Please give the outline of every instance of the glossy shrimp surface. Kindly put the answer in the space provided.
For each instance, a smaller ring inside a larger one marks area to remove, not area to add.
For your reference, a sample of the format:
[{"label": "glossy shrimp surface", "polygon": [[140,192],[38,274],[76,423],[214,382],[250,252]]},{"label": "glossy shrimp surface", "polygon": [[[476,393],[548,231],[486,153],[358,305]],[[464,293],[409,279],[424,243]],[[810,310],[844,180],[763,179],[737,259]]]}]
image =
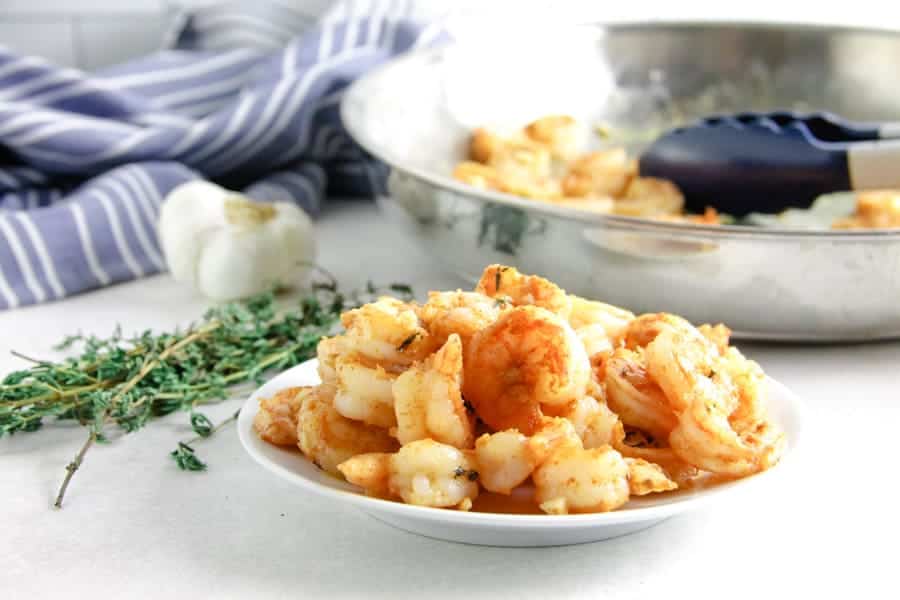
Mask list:
[{"label": "glossy shrimp surface", "polygon": [[537,460],[529,447],[529,439],[514,428],[492,434],[484,434],[477,439],[475,445],[475,453],[479,468],[481,485],[489,491],[504,494],[510,494],[512,490],[525,482],[531,474],[537,464]]},{"label": "glossy shrimp surface", "polygon": [[346,352],[344,344],[345,340],[344,336],[336,336],[324,338],[317,344],[317,356],[318,362],[317,371],[322,382],[328,384],[334,383],[337,379],[336,366],[337,359]]},{"label": "glossy shrimp surface", "polygon": [[634,315],[630,312],[608,304],[589,300],[576,296],[570,296],[571,310],[568,320],[585,347],[588,356],[592,358],[598,355],[610,353],[618,346],[625,333],[630,322],[634,320]]},{"label": "glossy shrimp surface", "polygon": [[426,439],[405,444],[395,455],[391,456],[389,486],[390,491],[400,497],[407,503],[424,506],[441,507],[456,507],[467,511],[471,506],[471,502],[477,497],[479,489],[478,483],[479,473],[471,455],[452,446]]},{"label": "glossy shrimp surface", "polygon": [[344,335],[345,351],[355,352],[375,361],[379,361],[383,364],[408,365],[417,360],[423,359],[434,349],[433,345],[416,312],[415,308],[399,300],[385,297],[356,309],[351,310],[343,314],[341,319],[346,331]]},{"label": "glossy shrimp surface", "polygon": [[298,412],[302,402],[301,387],[292,387],[281,390],[271,397],[261,399],[259,410],[254,418],[254,428],[262,439],[275,445],[290,446],[297,444],[297,430]]},{"label": "glossy shrimp surface", "polygon": [[642,353],[619,348],[608,359],[605,364],[605,383],[608,403],[611,410],[615,412],[625,424],[642,429],[657,438],[666,439],[677,423],[677,419],[663,391],[651,377],[647,370],[646,361]]},{"label": "glossy shrimp surface", "polygon": [[479,293],[459,291],[451,292],[431,292],[426,303],[419,310],[419,316],[430,334],[442,344],[452,335],[456,333],[464,344],[479,331],[494,322],[507,304]]},{"label": "glossy shrimp surface", "polygon": [[548,280],[534,275],[524,275],[514,268],[500,265],[491,265],[485,269],[476,287],[476,292],[497,299],[508,302],[515,306],[538,306],[567,319],[571,311],[571,300],[564,290]]},{"label": "glossy shrimp surface", "polygon": [[468,510],[479,491],[478,480],[480,475],[471,454],[448,445],[425,439],[405,444],[395,453],[370,453],[357,455],[341,463],[338,468],[348,481],[363,488],[370,495],[386,497],[397,497],[407,503],[422,506]]},{"label": "glossy shrimp surface", "polygon": [[344,417],[333,406],[335,389],[328,386],[319,386],[315,388],[302,388],[300,394],[302,401],[298,412],[297,435],[299,447],[317,466],[332,474],[338,474],[337,465],[357,454],[372,452],[386,452],[397,448],[397,442],[389,436],[386,430]]},{"label": "glossy shrimp surface", "polygon": [[515,428],[528,436],[540,425],[542,414],[541,405],[563,406],[576,400],[585,394],[590,376],[590,363],[582,344],[566,321],[545,309],[534,306],[519,306],[503,313],[497,321],[474,336],[465,352],[463,392],[482,420],[495,430]]},{"label": "glossy shrimp surface", "polygon": [[[319,468],[344,478],[372,496],[430,508],[544,513],[556,515],[611,511],[639,496],[685,490],[753,474],[775,465],[785,448],[785,435],[768,414],[766,377],[759,365],[730,345],[730,331],[725,325],[695,325],[670,313],[635,314],[608,304],[568,294],[550,281],[498,264],[486,268],[475,290],[430,292],[424,305],[385,297],[343,313],[344,332],[321,340],[317,348],[321,383],[315,387],[289,388],[261,401],[253,426],[263,441],[282,446],[295,446]],[[493,169],[516,149],[484,132],[472,145]],[[549,155],[551,145],[565,143],[565,131],[555,140],[557,123],[549,121],[532,126],[536,140],[520,139],[521,144]],[[653,192],[652,182],[642,181],[643,191]],[[476,503],[480,489],[491,493]]]},{"label": "glossy shrimp surface", "polygon": [[398,375],[389,372],[377,364],[369,363],[357,355],[337,357],[334,364],[337,391],[334,400],[334,407],[339,413],[348,418],[358,420],[368,424],[387,428],[395,425],[394,398],[392,388]]},{"label": "glossy shrimp surface", "polygon": [[723,359],[695,339],[685,341],[677,331],[664,331],[647,347],[648,367],[664,390],[678,416],[678,423],[669,436],[669,443],[677,455],[694,466],[715,473],[732,476],[745,476],[768,468],[777,462],[784,447],[784,437],[779,428],[752,409],[741,409],[742,402],[758,401],[759,390],[750,390],[747,382],[755,382],[755,363],[734,355]]},{"label": "glossy shrimp surface", "polygon": [[463,367],[462,344],[458,335],[452,334],[438,352],[422,363],[411,368],[398,377],[393,385],[394,407],[396,418],[396,437],[403,444],[428,438],[460,448],[471,448],[474,440],[474,418],[469,412],[462,397],[461,386]]},{"label": "glossy shrimp surface", "polygon": [[587,449],[574,445],[565,445],[556,449],[533,473],[536,499],[542,510],[550,514],[561,514],[611,511],[625,504],[629,498],[628,467],[620,454],[609,446]]},{"label": "glossy shrimp surface", "polygon": [[644,348],[658,336],[663,330],[677,330],[686,336],[690,336],[698,333],[688,321],[678,316],[668,313],[646,313],[638,316],[628,324],[624,332],[624,344],[627,349],[634,350]]}]

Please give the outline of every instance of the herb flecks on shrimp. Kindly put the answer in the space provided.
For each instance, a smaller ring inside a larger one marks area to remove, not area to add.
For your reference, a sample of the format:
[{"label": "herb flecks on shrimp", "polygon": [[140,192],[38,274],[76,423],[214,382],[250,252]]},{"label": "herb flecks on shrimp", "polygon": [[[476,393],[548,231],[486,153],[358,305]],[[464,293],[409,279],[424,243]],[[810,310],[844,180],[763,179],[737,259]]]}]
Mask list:
[{"label": "herb flecks on shrimp", "polygon": [[[487,267],[474,291],[431,292],[423,305],[384,297],[342,315],[346,332],[321,341],[318,346],[320,386],[287,390],[261,401],[255,427],[262,438],[275,444],[296,444],[319,468],[342,476],[371,495],[432,508],[471,510],[480,490],[508,496],[523,488],[543,512],[555,515],[616,510],[633,497],[677,491],[709,476],[742,477],[769,468],[776,463],[784,446],[784,435],[768,417],[765,404],[765,378],[759,366],[729,345],[730,330],[722,324],[697,326],[666,312],[636,316],[621,308],[571,295],[550,281],[500,264]],[[491,138],[484,137],[478,152],[492,153]]]}]

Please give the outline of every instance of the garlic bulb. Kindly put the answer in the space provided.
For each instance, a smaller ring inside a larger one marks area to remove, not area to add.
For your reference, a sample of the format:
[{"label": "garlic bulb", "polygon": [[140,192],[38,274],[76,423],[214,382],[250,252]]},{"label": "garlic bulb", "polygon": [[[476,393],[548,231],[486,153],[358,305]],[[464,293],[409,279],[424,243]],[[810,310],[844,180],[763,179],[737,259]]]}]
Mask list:
[{"label": "garlic bulb", "polygon": [[217,300],[231,300],[247,297],[266,290],[277,284],[290,286],[302,282],[316,254],[311,221],[304,211],[294,204],[254,202],[241,195],[205,181],[186,182],[173,189],[166,198],[161,208],[158,229],[160,243],[172,276],[177,280],[189,283],[207,297]]}]

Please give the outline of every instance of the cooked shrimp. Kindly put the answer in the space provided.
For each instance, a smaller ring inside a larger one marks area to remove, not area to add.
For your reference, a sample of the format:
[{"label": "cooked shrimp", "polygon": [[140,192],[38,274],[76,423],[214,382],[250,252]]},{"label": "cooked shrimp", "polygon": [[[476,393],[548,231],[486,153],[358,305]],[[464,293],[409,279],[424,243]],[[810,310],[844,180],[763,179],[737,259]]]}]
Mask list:
[{"label": "cooked shrimp", "polygon": [[564,318],[568,318],[571,311],[571,299],[562,289],[546,279],[532,275],[524,275],[512,267],[495,264],[485,268],[475,291],[493,298],[499,298],[507,301],[515,306],[532,305],[546,309]]},{"label": "cooked shrimp", "polygon": [[457,448],[428,439],[407,443],[390,458],[390,467],[389,488],[392,493],[402,498],[406,503],[424,506],[439,507],[455,507],[466,510],[471,506],[471,502],[477,497],[479,473],[473,457]]},{"label": "cooked shrimp", "polygon": [[900,228],[900,190],[871,190],[856,194],[856,209],[852,215],[835,220],[832,224],[833,229],[886,228]]},{"label": "cooked shrimp", "polygon": [[675,481],[679,487],[686,487],[698,475],[699,470],[681,459],[670,447],[634,446],[621,441],[612,446],[626,458],[641,459],[660,466],[671,480]]},{"label": "cooked shrimp", "polygon": [[337,392],[334,399],[334,408],[345,417],[361,421],[371,425],[386,428],[396,425],[392,387],[397,377],[377,364],[369,364],[358,356],[341,356],[335,360],[335,369],[337,385]]},{"label": "cooked shrimp", "polygon": [[490,189],[536,199],[554,199],[561,196],[560,183],[551,175],[551,152],[545,147],[524,136],[518,138],[502,140],[488,132],[481,130],[474,135],[470,143],[470,155],[472,159],[458,164],[453,171],[453,178],[483,189]]},{"label": "cooked shrimp", "polygon": [[536,120],[526,125],[523,132],[529,139],[546,147],[554,157],[565,159],[572,157],[576,152],[582,140],[582,130],[573,117],[566,115],[551,115]]},{"label": "cooked shrimp", "polygon": [[291,446],[297,444],[297,416],[302,400],[301,387],[292,387],[278,391],[273,397],[260,399],[259,410],[254,418],[254,428],[263,440],[276,445]]},{"label": "cooked shrimp", "polygon": [[390,487],[389,483],[391,470],[391,453],[386,453],[373,452],[355,455],[336,466],[347,481],[363,488],[368,495],[383,497],[390,496]]},{"label": "cooked shrimp", "polygon": [[469,158],[478,163],[487,164],[493,156],[501,152],[505,144],[502,138],[485,128],[477,128],[472,133],[469,144]]},{"label": "cooked shrimp", "polygon": [[661,466],[642,459],[626,457],[624,460],[628,467],[628,479],[630,494],[637,496],[677,489],[678,484],[669,478]]},{"label": "cooked shrimp", "polygon": [[647,346],[663,329],[673,329],[688,335],[701,335],[714,345],[719,353],[724,353],[729,346],[731,330],[723,324],[712,325],[708,324],[703,324],[696,328],[685,319],[668,313],[648,313],[638,317],[629,324],[625,332],[625,346],[633,350]]},{"label": "cooked shrimp", "polygon": [[[706,338],[687,338],[673,330],[662,331],[647,348],[648,369],[663,389],[678,417],[678,423],[669,436],[669,443],[679,457],[698,468],[729,476],[743,476],[764,470],[775,464],[784,448],[784,434],[769,421],[741,418],[731,422],[728,418],[739,409],[741,401],[740,379],[736,379],[730,374],[743,365],[729,365],[727,360],[719,357]],[[738,362],[737,357],[731,356],[731,361]]]},{"label": "cooked shrimp", "polygon": [[591,366],[584,349],[574,332],[566,321],[546,310],[535,306],[520,306],[503,312],[496,322],[474,335],[466,350],[464,363],[463,394],[471,402],[480,418],[495,430],[515,428],[527,435],[531,435],[540,424],[542,414],[541,405],[562,406],[574,401],[584,395],[591,375]]},{"label": "cooked shrimp", "polygon": [[574,426],[569,420],[561,417],[544,417],[539,428],[535,432],[527,441],[528,452],[531,457],[531,462],[537,465],[542,463],[558,448],[562,446],[573,446],[582,447],[582,443]]},{"label": "cooked shrimp", "polygon": [[501,189],[501,176],[494,167],[474,161],[463,161],[456,166],[453,172],[453,177],[458,180],[471,186],[483,189]]},{"label": "cooked shrimp", "polygon": [[626,503],[629,497],[628,467],[620,454],[609,446],[591,449],[585,449],[572,445],[563,445],[555,450],[542,465],[535,470],[532,476],[535,486],[535,497],[542,510],[550,514],[560,514],[611,511]]},{"label": "cooked shrimp", "polygon": [[301,388],[302,403],[298,412],[297,437],[300,450],[319,467],[332,474],[338,474],[337,465],[357,454],[372,452],[392,452],[397,446],[396,442],[385,430],[343,417],[332,405],[335,392],[334,386],[322,385],[314,388]]},{"label": "cooked shrimp", "polygon": [[759,365],[755,362],[747,359],[735,348],[730,347],[725,351],[723,364],[737,386],[739,397],[738,405],[728,418],[734,428],[740,430],[747,429],[759,422],[767,419],[766,410],[764,404],[766,395],[765,380],[765,375]]},{"label": "cooked shrimp", "polygon": [[570,324],[583,343],[589,356],[593,357],[598,354],[610,352],[623,338],[629,323],[636,317],[630,312],[614,306],[600,302],[587,300],[570,294],[571,312],[568,319]]},{"label": "cooked shrimp", "polygon": [[629,311],[603,302],[589,300],[575,295],[569,295],[571,303],[571,313],[569,317],[570,324],[576,329],[590,325],[598,324],[603,326],[611,338],[618,339],[622,337],[628,325],[636,316]]},{"label": "cooked shrimp", "polygon": [[440,343],[444,343],[451,334],[458,334],[464,346],[474,334],[492,323],[499,315],[501,310],[508,307],[508,304],[475,292],[458,291],[452,292],[430,292],[428,300],[418,311],[420,318],[431,336]]},{"label": "cooked shrimp", "polygon": [[696,329],[705,337],[715,345],[720,353],[724,354],[729,347],[731,331],[728,327],[720,323],[715,325],[705,324],[701,324]]},{"label": "cooked shrimp", "polygon": [[630,181],[622,198],[617,199],[615,210],[617,214],[636,216],[655,217],[681,214],[684,206],[684,197],[678,187],[668,180],[649,177],[637,177]]},{"label": "cooked shrimp", "polygon": [[624,429],[618,416],[604,403],[589,395],[585,395],[570,405],[567,410],[559,415],[572,423],[585,448],[596,448],[605,445],[611,445],[617,440],[624,438]]},{"label": "cooked shrimp", "polygon": [[605,383],[609,407],[617,414],[624,424],[641,429],[660,439],[666,439],[677,423],[677,419],[663,391],[649,375],[643,353],[619,348],[605,361]]},{"label": "cooked shrimp", "polygon": [[727,418],[720,415],[710,415],[716,409],[706,410],[714,404],[707,402],[696,402],[687,410],[670,436],[670,444],[677,455],[691,464],[714,473],[736,477],[741,477],[765,470],[777,463],[784,449],[784,433],[770,421],[760,421],[741,431],[735,431],[729,424]]},{"label": "cooked shrimp", "polygon": [[551,155],[547,148],[527,138],[517,138],[507,140],[490,154],[488,164],[496,169],[499,174],[506,182],[519,181],[536,181],[549,177],[551,166]]},{"label": "cooked shrimp", "polygon": [[475,453],[479,469],[481,485],[489,491],[509,495],[513,489],[528,479],[537,464],[535,457],[529,449],[529,439],[516,430],[512,429],[491,434],[484,434],[475,441]]},{"label": "cooked shrimp", "polygon": [[399,376],[393,386],[394,404],[397,425],[396,437],[404,444],[417,440],[428,438],[460,448],[471,448],[474,440],[474,419],[465,406],[460,387],[463,369],[462,346],[459,336],[452,333],[442,348],[423,363],[414,366]]},{"label": "cooked shrimp", "polygon": [[577,197],[607,196],[616,197],[622,196],[637,173],[637,166],[634,160],[629,159],[624,149],[619,148],[589,152],[572,162],[569,166],[568,171],[562,181],[562,188],[565,195]]},{"label": "cooked shrimp", "polygon": [[321,380],[325,383],[333,383],[337,376],[335,368],[336,358],[346,352],[344,345],[345,341],[344,336],[335,336],[328,338],[322,338],[317,346],[317,351],[318,365],[317,370]]},{"label": "cooked shrimp", "polygon": [[[719,358],[718,350],[713,343],[701,335],[690,325],[686,328],[662,327],[656,337],[645,347],[644,354],[648,373],[664,392],[668,404],[677,414],[686,409],[691,401],[693,391],[697,386],[717,373],[716,364]],[[731,379],[719,381],[722,386],[731,385]],[[729,413],[734,407],[734,402],[729,405]],[[664,335],[664,341],[656,343]],[[727,395],[723,399],[733,398]]]},{"label": "cooked shrimp", "polygon": [[629,323],[624,333],[624,343],[626,348],[633,350],[645,347],[657,337],[662,330],[673,329],[687,334],[694,333],[699,334],[688,321],[678,316],[668,313],[646,313],[638,316]]},{"label": "cooked shrimp", "polygon": [[429,339],[427,332],[422,325],[414,308],[410,305],[394,298],[383,297],[374,302],[349,311],[342,314],[341,320],[347,331],[344,337],[345,350],[358,353],[370,359],[388,364],[407,365],[424,358],[434,349],[433,341]]}]

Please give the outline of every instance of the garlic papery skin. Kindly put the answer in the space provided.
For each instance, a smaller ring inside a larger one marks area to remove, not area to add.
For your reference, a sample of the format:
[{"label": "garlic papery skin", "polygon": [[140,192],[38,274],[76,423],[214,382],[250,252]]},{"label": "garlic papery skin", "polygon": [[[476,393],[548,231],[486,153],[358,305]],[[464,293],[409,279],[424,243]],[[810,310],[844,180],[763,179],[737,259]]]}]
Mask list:
[{"label": "garlic papery skin", "polygon": [[178,186],[170,192],[161,208],[158,228],[160,243],[172,276],[177,280],[188,283],[208,298],[224,301],[245,298],[278,286],[293,286],[303,282],[315,257],[315,243],[311,221],[304,211],[294,204],[285,202],[269,203],[252,201],[241,195],[205,181],[193,181]]}]

